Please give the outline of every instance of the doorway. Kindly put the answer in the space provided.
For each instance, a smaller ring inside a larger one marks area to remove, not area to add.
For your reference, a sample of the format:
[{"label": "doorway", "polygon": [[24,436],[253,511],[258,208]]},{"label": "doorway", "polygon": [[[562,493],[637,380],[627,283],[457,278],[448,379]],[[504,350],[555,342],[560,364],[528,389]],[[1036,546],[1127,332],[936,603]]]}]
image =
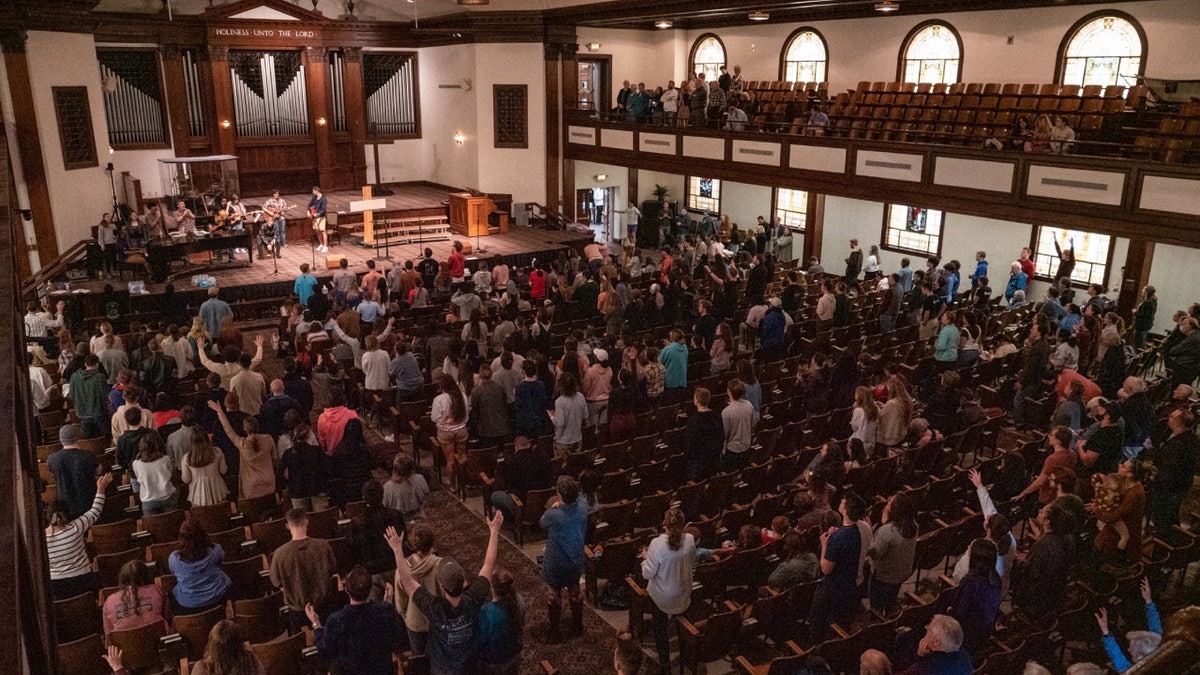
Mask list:
[{"label": "doorway", "polygon": [[605,112],[611,105],[611,56],[605,55],[589,55],[579,56],[578,70],[577,93],[578,109],[596,112]]},{"label": "doorway", "polygon": [[576,208],[576,222],[587,225],[593,232],[598,241],[608,241],[620,238],[620,233],[616,231],[620,221],[619,214],[615,214],[613,210],[619,210],[618,188],[614,187],[595,187],[577,189]]}]

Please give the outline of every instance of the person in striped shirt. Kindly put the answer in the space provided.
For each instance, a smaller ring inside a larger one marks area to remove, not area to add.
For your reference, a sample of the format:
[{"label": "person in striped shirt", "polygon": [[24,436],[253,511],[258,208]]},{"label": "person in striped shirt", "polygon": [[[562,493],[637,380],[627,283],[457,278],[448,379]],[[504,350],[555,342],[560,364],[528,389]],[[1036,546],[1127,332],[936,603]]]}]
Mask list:
[{"label": "person in striped shirt", "polygon": [[92,570],[85,546],[87,532],[100,516],[105,504],[105,492],[113,479],[112,473],[105,473],[96,480],[96,493],[91,508],[77,519],[69,520],[69,508],[65,501],[57,501],[52,505],[49,525],[45,530],[52,594],[57,599],[65,599],[87,592],[96,593],[100,587],[100,580]]}]

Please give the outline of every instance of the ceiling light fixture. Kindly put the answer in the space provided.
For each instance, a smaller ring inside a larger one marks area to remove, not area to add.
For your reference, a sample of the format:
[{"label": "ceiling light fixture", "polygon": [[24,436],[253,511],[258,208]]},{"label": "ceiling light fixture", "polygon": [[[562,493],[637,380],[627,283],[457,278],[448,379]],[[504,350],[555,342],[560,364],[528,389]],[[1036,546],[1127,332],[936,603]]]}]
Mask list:
[{"label": "ceiling light fixture", "polygon": [[752,21],[766,21],[771,17],[767,12],[757,11],[749,13],[748,19]]},{"label": "ceiling light fixture", "polygon": [[668,29],[673,27],[673,22],[670,20],[660,20],[655,22],[655,27],[659,29]]},{"label": "ceiling light fixture", "polygon": [[881,2],[877,2],[874,7],[877,12],[889,13],[897,11],[899,9],[899,5],[892,0],[884,0]]}]

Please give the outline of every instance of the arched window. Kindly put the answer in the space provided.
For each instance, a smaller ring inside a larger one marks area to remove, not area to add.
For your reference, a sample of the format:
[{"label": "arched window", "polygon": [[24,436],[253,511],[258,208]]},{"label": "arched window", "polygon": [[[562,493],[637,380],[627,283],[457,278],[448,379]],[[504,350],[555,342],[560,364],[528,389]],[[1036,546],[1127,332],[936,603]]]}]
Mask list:
[{"label": "arched window", "polygon": [[1146,51],[1146,42],[1140,26],[1129,16],[1107,12],[1087,16],[1068,32],[1060,49],[1059,84],[1110,86],[1115,85],[1133,86],[1141,73]]},{"label": "arched window", "polygon": [[825,82],[828,56],[827,46],[823,36],[814,29],[805,27],[794,32],[785,44],[782,59],[782,79],[792,82]]},{"label": "arched window", "polygon": [[711,82],[716,80],[720,74],[719,69],[726,64],[726,53],[724,45],[716,35],[706,34],[698,38],[692,49],[690,75],[704,72],[706,76],[706,81]]},{"label": "arched window", "polygon": [[942,22],[932,21],[918,25],[908,36],[903,45],[901,53],[901,67],[899,75],[903,81],[917,83],[955,83],[961,80],[962,43],[954,27]]}]

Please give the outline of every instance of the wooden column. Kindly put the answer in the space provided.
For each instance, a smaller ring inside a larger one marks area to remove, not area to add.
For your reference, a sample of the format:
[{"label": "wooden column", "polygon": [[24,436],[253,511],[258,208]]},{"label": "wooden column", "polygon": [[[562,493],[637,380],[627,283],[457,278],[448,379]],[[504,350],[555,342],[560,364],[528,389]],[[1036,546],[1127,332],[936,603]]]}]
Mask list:
[{"label": "wooden column", "polygon": [[363,185],[367,184],[365,152],[366,133],[363,62],[362,49],[358,47],[348,47],[343,49],[343,100],[346,119],[346,129],[351,138],[352,150],[352,170],[356,184]]},{"label": "wooden column", "polygon": [[233,104],[232,81],[230,72],[229,51],[227,47],[209,46],[207,52],[212,88],[212,109],[213,115],[209,128],[213,154],[236,154],[236,120]]},{"label": "wooden column", "polygon": [[[17,146],[33,219],[36,246],[40,261],[45,264],[55,259],[60,253],[37,123],[37,117],[25,48],[25,31],[6,30],[0,33],[0,45],[3,49],[9,88],[13,106]],[[25,260],[24,266],[28,267],[24,228],[18,217],[13,220],[18,236],[13,240],[20,245],[18,259]]]},{"label": "wooden column", "polygon": [[823,238],[825,194],[810,193],[807,204],[805,229],[800,268],[806,269],[808,259],[813,256],[820,258]]},{"label": "wooden column", "polygon": [[1118,299],[1118,311],[1127,321],[1131,319],[1133,312],[1141,297],[1141,290],[1148,284],[1154,256],[1155,244],[1153,240],[1141,238],[1130,238],[1125,263],[1121,268],[1121,277]]},{"label": "wooden column", "polygon": [[[639,192],[639,173],[637,168],[631,167],[628,170],[628,194],[624,199],[636,205],[640,208],[640,203],[638,198]],[[615,205],[623,211],[627,206],[627,204]]]},{"label": "wooden column", "polygon": [[561,169],[561,183],[562,205],[564,209],[570,208],[574,212],[576,202],[574,161],[564,159],[565,116],[567,111],[575,109],[577,105],[578,55],[579,44],[567,43],[562,46],[559,112],[564,118],[564,126],[558,135],[558,157],[556,163]]},{"label": "wooden column", "polygon": [[[318,183],[332,189],[336,182],[333,170],[333,153],[332,134],[329,123],[331,91],[328,86],[327,73],[327,49],[323,47],[311,47],[304,50],[305,79],[308,96],[308,107],[309,119],[316,148],[318,175]],[[326,120],[323,125],[320,120]]]},{"label": "wooden column", "polygon": [[546,109],[546,205],[549,209],[561,212],[565,210],[561,199],[562,187],[560,180],[560,169],[562,154],[562,134],[560,124],[561,90],[561,67],[562,45],[555,43],[544,44],[545,56]]},{"label": "wooden column", "polygon": [[163,66],[164,93],[171,137],[175,156],[187,156],[190,138],[189,113],[183,63],[180,47],[169,45],[160,48]]}]

